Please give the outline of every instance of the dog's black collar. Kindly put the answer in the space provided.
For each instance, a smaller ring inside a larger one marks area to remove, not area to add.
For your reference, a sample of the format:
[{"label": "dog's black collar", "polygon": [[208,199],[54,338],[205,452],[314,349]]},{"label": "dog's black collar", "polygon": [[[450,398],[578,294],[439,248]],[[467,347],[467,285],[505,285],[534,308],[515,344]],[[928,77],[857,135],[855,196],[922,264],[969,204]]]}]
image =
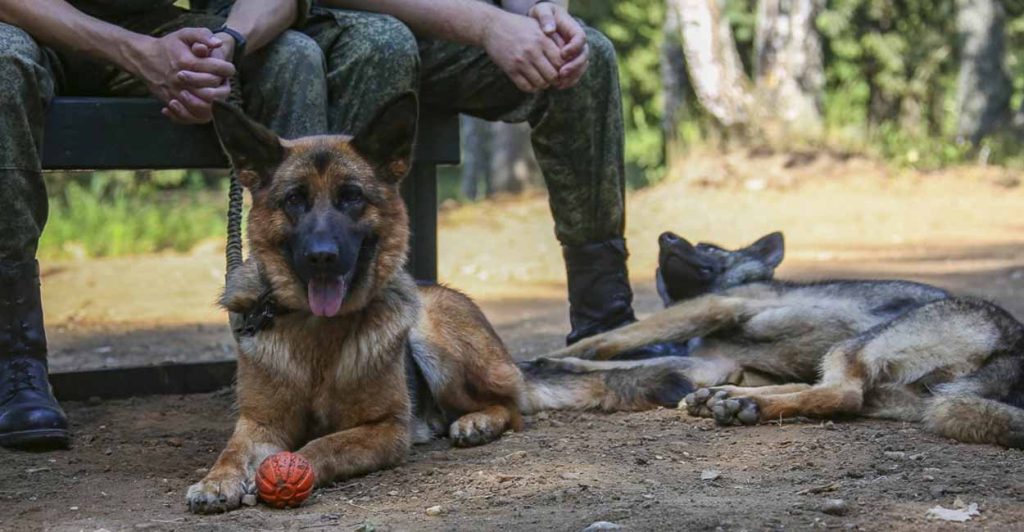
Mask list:
[{"label": "dog's black collar", "polygon": [[241,314],[241,320],[236,321],[232,331],[236,338],[251,337],[262,331],[272,328],[275,316],[287,314],[290,310],[279,305],[273,295],[273,290],[271,285],[261,273],[261,278],[266,288],[261,293],[254,304],[246,311]]},{"label": "dog's black collar", "polygon": [[272,327],[274,317],[279,314],[279,308],[274,298],[270,289],[266,289],[258,298],[254,305],[241,315],[242,319],[238,323],[233,332],[236,337],[252,337],[261,331]]}]

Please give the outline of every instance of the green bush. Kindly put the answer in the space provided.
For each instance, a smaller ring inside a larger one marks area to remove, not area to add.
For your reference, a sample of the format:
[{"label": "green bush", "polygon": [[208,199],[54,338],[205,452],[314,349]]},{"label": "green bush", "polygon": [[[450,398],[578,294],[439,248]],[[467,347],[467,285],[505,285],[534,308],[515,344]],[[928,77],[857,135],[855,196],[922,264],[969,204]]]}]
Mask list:
[{"label": "green bush", "polygon": [[137,178],[134,172],[117,171],[82,174],[47,174],[47,181],[50,192],[50,216],[40,243],[40,256],[44,258],[62,258],[80,256],[96,257],[155,252],[164,250],[187,251],[200,241],[211,237],[224,238],[226,221],[226,195],[227,181],[222,178],[208,184],[202,173],[185,171],[143,173]]}]

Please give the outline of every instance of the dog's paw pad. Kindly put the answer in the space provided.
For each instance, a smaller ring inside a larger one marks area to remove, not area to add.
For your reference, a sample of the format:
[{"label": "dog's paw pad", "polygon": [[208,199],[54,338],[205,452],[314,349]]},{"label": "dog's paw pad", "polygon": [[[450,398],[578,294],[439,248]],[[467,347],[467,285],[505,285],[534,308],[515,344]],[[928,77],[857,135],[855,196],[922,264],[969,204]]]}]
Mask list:
[{"label": "dog's paw pad", "polygon": [[753,399],[749,398],[730,398],[726,397],[717,401],[710,407],[715,421],[720,425],[752,425],[760,422],[760,414],[759,407]]},{"label": "dog's paw pad", "polygon": [[481,445],[497,439],[501,434],[503,427],[499,427],[490,416],[480,413],[473,413],[463,416],[451,424],[449,432],[449,436],[454,446],[467,447]]},{"label": "dog's paw pad", "polygon": [[714,396],[714,390],[707,388],[701,388],[691,393],[687,394],[680,406],[684,406],[688,414],[695,417],[703,417],[705,418],[712,417],[712,413],[709,402]]},{"label": "dog's paw pad", "polygon": [[244,496],[255,494],[255,485],[250,481],[243,479],[231,479],[217,480],[208,478],[193,485],[187,490],[186,501],[190,512],[200,514],[223,513],[238,508],[242,503]]}]

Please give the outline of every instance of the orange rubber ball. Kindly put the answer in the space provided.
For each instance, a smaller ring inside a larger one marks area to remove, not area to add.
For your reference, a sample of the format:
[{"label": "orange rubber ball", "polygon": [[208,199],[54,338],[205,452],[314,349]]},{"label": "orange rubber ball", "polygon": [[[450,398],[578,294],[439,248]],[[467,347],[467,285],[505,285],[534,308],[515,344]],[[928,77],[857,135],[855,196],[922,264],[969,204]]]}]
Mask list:
[{"label": "orange rubber ball", "polygon": [[267,504],[276,508],[297,507],[308,498],[314,487],[314,473],[311,465],[308,460],[299,454],[288,452],[279,452],[266,458],[258,468],[256,476],[256,484],[259,498]]}]

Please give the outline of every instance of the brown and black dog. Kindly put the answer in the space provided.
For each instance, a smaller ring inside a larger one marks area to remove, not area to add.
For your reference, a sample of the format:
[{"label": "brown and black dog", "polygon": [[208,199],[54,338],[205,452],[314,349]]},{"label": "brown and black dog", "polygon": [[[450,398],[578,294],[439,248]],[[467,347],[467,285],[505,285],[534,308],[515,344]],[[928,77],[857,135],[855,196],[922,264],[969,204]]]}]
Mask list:
[{"label": "brown and black dog", "polygon": [[280,451],[295,450],[311,462],[318,486],[402,462],[411,443],[446,434],[458,446],[480,445],[522,426],[521,414],[548,408],[595,408],[607,410],[635,410],[674,405],[691,389],[674,360],[643,364],[609,362],[579,366],[570,361],[514,362],[481,311],[465,295],[441,286],[418,287],[404,269],[410,228],[398,184],[410,168],[417,117],[417,99],[411,94],[394,99],[357,135],[282,140],[229,105],[215,106],[215,129],[241,182],[252,194],[252,206],[248,220],[250,259],[229,275],[221,305],[245,320],[239,336],[237,395],[239,417],[235,431],[207,477],[188,489],[187,504],[194,513],[222,512],[239,506],[245,493],[254,493],[253,476],[263,458]]}]

